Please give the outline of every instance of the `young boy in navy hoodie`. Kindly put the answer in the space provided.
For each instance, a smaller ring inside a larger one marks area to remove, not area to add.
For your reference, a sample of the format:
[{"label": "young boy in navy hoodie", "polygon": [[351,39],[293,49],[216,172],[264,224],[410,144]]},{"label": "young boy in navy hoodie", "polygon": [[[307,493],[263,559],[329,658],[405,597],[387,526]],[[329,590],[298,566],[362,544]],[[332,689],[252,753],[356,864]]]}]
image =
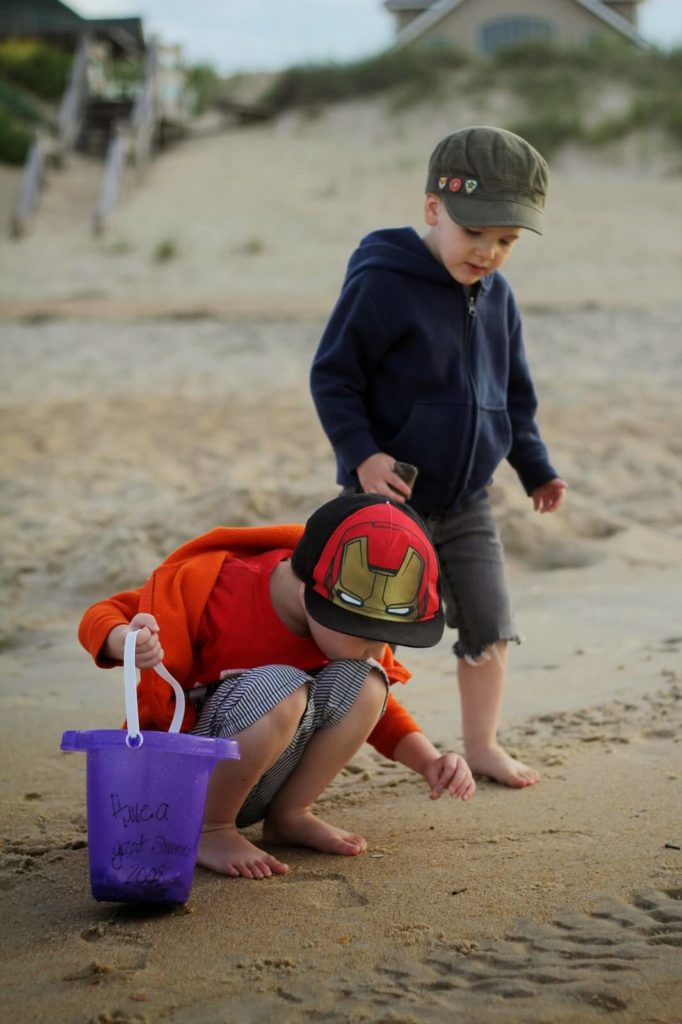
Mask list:
[{"label": "young boy in navy hoodie", "polygon": [[[526,358],[519,312],[508,282],[499,272],[524,228],[541,234],[548,175],[544,158],[520,136],[494,127],[471,127],[454,132],[438,144],[429,161],[424,212],[427,231],[423,238],[410,228],[378,230],[365,237],[351,257],[342,291],[323,335],[311,371],[312,394],[323,427],[336,453],[338,482],[346,489],[386,495],[412,505],[425,519],[439,557],[448,625],[458,629],[457,658],[465,754],[472,770],[510,786],[521,787],[538,782],[538,772],[509,755],[496,740],[506,679],[508,641],[517,641],[505,579],[502,549],[486,491],[495,469],[505,457],[515,469],[537,512],[552,512],[562,504],[566,485],[551,464],[535,420],[537,401]],[[411,463],[419,470],[413,487],[408,486],[395,463]]]}]

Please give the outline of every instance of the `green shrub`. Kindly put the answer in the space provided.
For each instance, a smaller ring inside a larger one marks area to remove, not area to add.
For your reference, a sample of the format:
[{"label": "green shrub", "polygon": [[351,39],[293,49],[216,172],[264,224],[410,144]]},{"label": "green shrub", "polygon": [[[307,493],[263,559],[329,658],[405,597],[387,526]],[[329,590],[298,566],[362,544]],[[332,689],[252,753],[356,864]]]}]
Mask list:
[{"label": "green shrub", "polygon": [[176,242],[172,239],[167,238],[160,241],[156,246],[153,252],[152,257],[153,261],[157,263],[165,263],[177,258],[179,255],[179,248]]},{"label": "green shrub", "polygon": [[11,118],[20,120],[26,124],[38,124],[44,120],[40,111],[25,92],[0,78],[0,108]]},{"label": "green shrub", "polygon": [[263,100],[264,104],[277,113],[288,108],[314,106],[368,96],[397,89],[411,89],[415,98],[420,98],[434,88],[444,70],[458,68],[466,64],[466,58],[447,47],[424,48],[396,51],[388,51],[371,58],[345,64],[334,63],[302,65],[290,68],[277,78]]},{"label": "green shrub", "polygon": [[18,40],[11,39],[0,42],[0,76],[10,82],[22,86],[42,99],[56,101],[62,96],[68,82],[72,60],[72,55],[35,40]]},{"label": "green shrub", "polygon": [[629,111],[624,114],[607,117],[595,125],[585,131],[583,137],[585,142],[590,145],[601,146],[624,138],[638,126],[633,123],[632,113]]},{"label": "green shrub", "polygon": [[493,66],[500,71],[522,71],[531,72],[544,68],[562,69],[583,75],[602,77],[606,75],[619,77],[630,75],[639,64],[647,62],[651,51],[642,51],[625,41],[613,40],[598,35],[585,46],[561,47],[552,42],[539,40],[519,44],[499,51],[492,59]]},{"label": "green shrub", "polygon": [[10,117],[4,109],[0,108],[0,162],[19,166],[25,162],[32,140],[31,133]]},{"label": "green shrub", "polygon": [[200,114],[209,109],[220,93],[221,87],[221,78],[212,66],[205,64],[198,64],[189,69],[187,77],[187,84],[194,94],[195,98],[195,113]]},{"label": "green shrub", "polygon": [[584,137],[584,131],[581,117],[577,111],[561,111],[554,113],[538,114],[521,120],[509,126],[510,130],[523,137],[542,153],[545,158],[549,159],[568,141],[581,141]]},{"label": "green shrub", "polygon": [[659,127],[666,131],[678,142],[682,143],[682,94],[678,91],[672,93],[654,92],[638,97],[635,101],[631,110],[631,120],[634,127]]},{"label": "green shrub", "polygon": [[[538,42],[503,51],[493,59],[495,81],[513,94],[528,113],[509,128],[524,135],[546,155],[552,155],[564,142],[577,141],[590,145],[601,145],[626,136],[637,129],[654,126],[666,131],[675,141],[682,142],[682,100],[680,90],[682,75],[682,51],[678,49],[668,54],[654,49],[643,51],[625,44],[599,39],[585,47],[561,49],[546,43]],[[584,116],[598,91],[610,83],[618,84],[631,95],[630,107],[624,113],[607,117],[587,128],[584,122]]]},{"label": "green shrub", "polygon": [[44,117],[30,97],[23,89],[0,79],[0,163],[19,164],[24,162],[33,138],[33,128],[45,123]]}]

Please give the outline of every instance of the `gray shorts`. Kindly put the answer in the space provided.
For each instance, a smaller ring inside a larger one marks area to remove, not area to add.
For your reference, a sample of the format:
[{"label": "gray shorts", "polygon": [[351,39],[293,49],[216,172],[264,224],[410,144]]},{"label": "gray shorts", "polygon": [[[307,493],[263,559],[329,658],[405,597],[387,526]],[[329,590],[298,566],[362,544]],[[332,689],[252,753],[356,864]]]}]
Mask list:
[{"label": "gray shorts", "polygon": [[301,760],[308,742],[318,730],[332,727],[343,720],[357,698],[372,667],[384,672],[377,662],[350,660],[335,661],[313,675],[288,665],[269,665],[247,670],[220,683],[199,707],[199,716],[192,731],[195,735],[226,738],[233,737],[258,721],[284,699],[304,684],[308,690],[307,705],[295,735],[289,746],[250,792],[237,817],[237,826],[245,827],[263,819],[271,801]]},{"label": "gray shorts", "polygon": [[424,517],[440,562],[442,591],[447,625],[458,630],[458,638],[453,649],[457,657],[477,658],[490,645],[500,640],[521,642],[514,626],[504,567],[503,549],[488,498],[484,497],[467,504],[454,514],[443,517],[433,516]]}]

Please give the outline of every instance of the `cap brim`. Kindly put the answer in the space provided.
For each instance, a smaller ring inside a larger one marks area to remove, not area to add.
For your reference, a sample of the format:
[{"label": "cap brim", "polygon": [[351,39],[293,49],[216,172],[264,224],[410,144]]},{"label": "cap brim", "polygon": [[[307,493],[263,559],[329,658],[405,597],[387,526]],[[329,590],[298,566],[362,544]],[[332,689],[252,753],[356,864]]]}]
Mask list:
[{"label": "cap brim", "polygon": [[345,634],[397,645],[419,648],[431,647],[438,643],[443,634],[445,621],[442,609],[433,617],[427,620],[404,622],[391,622],[384,619],[375,619],[343,608],[317,593],[309,584],[305,586],[305,607],[312,619],[327,628]]},{"label": "cap brim", "polygon": [[543,213],[532,206],[508,200],[478,199],[474,196],[463,196],[449,192],[440,193],[449,216],[457,223],[469,228],[484,227],[516,227],[528,229],[538,234],[543,235],[544,219]]}]

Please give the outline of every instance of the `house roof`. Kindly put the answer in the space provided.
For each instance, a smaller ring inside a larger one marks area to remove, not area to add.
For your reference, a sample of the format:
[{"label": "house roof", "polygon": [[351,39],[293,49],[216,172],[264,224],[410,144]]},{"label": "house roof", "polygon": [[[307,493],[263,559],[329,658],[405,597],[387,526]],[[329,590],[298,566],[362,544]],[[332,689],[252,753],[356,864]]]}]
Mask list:
[{"label": "house roof", "polygon": [[0,38],[13,37],[27,37],[50,38],[71,42],[84,33],[98,33],[106,36],[124,52],[143,52],[145,47],[142,19],[138,17],[104,18],[83,18],[60,0],[2,0],[0,11]]},{"label": "house roof", "polygon": [[87,19],[87,26],[93,31],[102,33],[108,36],[124,50],[137,51],[145,51],[145,39],[142,19],[138,17],[114,17],[108,18]]},{"label": "house roof", "polygon": [[55,35],[69,35],[78,30],[83,19],[59,0],[8,0],[4,0],[0,12],[0,35],[5,36],[27,36],[45,31]]},{"label": "house roof", "polygon": [[[435,0],[422,13],[418,15],[398,32],[391,48],[399,48],[413,42],[467,0]],[[625,18],[613,10],[600,0],[571,0],[642,48],[649,48],[649,44]],[[388,0],[392,4],[401,2],[401,0]],[[407,9],[406,2],[403,9]],[[415,7],[414,2],[410,7]]]},{"label": "house roof", "polygon": [[416,10],[423,10],[431,5],[432,0],[385,0],[384,5],[389,11]]}]

